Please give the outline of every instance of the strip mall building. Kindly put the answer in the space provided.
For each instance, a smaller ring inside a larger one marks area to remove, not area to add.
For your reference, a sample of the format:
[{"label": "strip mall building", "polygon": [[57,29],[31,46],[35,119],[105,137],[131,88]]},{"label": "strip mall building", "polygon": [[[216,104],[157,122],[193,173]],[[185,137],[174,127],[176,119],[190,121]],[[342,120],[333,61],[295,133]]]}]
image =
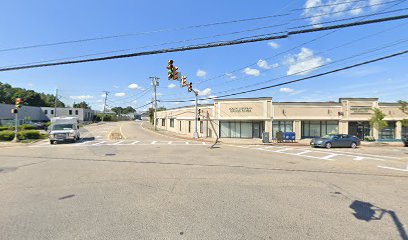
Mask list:
[{"label": "strip mall building", "polygon": [[[248,98],[244,99],[232,99],[214,100],[214,104],[208,105],[200,105],[201,116],[198,125],[198,130],[200,137],[209,138],[215,138],[214,130],[222,138],[261,138],[263,132],[269,132],[272,139],[278,131],[289,132],[295,132],[297,139],[302,139],[322,136],[332,133],[351,134],[363,139],[369,135],[377,139],[390,141],[408,137],[408,128],[402,126],[401,120],[407,119],[408,115],[401,111],[399,103],[387,103],[379,102],[377,98],[340,98],[338,102],[273,102],[271,98]],[[181,134],[192,135],[195,127],[195,108],[191,106],[157,112],[156,119],[156,124],[158,128]],[[369,121],[372,115],[372,108],[379,108],[385,115],[388,126],[380,131],[370,126]]]}]

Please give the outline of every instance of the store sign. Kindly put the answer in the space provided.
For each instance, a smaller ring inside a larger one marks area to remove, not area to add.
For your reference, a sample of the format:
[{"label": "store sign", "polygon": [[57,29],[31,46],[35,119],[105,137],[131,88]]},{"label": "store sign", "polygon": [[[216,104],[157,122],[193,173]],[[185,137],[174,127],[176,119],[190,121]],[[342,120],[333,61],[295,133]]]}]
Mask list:
[{"label": "store sign", "polygon": [[228,109],[230,110],[229,111],[232,113],[250,112],[252,112],[252,107],[232,107]]},{"label": "store sign", "polygon": [[353,114],[370,114],[371,108],[372,107],[364,106],[352,106],[354,107],[350,107],[350,113]]}]

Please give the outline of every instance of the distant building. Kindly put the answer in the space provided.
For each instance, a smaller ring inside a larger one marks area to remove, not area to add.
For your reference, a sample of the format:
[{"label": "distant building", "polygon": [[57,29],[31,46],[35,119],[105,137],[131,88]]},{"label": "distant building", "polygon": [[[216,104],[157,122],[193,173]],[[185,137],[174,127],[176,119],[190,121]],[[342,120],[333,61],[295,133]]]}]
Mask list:
[{"label": "distant building", "polygon": [[[56,116],[60,117],[65,116],[78,117],[80,122],[88,122],[93,120],[96,113],[95,111],[90,109],[74,108],[61,108],[45,107],[27,106],[23,106],[19,111],[18,118],[20,122],[31,121],[36,122],[45,121],[49,121],[52,117]],[[9,123],[14,121],[15,115],[10,111],[16,106],[9,104],[0,104],[0,125],[8,125]]]}]

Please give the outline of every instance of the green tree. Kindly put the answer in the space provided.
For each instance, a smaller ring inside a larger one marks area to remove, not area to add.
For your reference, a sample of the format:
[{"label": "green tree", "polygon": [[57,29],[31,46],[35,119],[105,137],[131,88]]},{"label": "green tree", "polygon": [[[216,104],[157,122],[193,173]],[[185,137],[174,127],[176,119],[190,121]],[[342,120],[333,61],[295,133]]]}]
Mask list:
[{"label": "green tree", "polygon": [[83,101],[79,103],[74,103],[73,106],[74,108],[78,108],[89,109],[91,108],[88,103],[87,103],[84,101]]},{"label": "green tree", "polygon": [[387,116],[378,108],[373,108],[373,114],[369,121],[371,126],[379,131],[380,131],[387,126],[388,126],[388,123],[383,119]]},{"label": "green tree", "polygon": [[[154,108],[149,108],[148,111],[149,115],[150,123],[153,124],[154,112]],[[166,110],[166,108],[164,107],[159,107],[158,109],[157,107],[157,112]]]},{"label": "green tree", "polygon": [[[400,105],[400,110],[407,115],[408,115],[408,103],[407,101],[399,100],[398,102]],[[401,122],[403,127],[408,127],[408,119],[403,119]]]}]

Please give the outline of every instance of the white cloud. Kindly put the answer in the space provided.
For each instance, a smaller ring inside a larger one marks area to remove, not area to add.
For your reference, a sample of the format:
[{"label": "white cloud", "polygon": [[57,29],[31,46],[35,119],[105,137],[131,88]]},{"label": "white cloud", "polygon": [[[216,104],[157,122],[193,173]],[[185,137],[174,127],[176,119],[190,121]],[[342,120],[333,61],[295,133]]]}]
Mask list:
[{"label": "white cloud", "polygon": [[296,90],[290,88],[284,87],[285,88],[280,88],[279,92],[280,91],[281,92],[288,93],[292,93]]},{"label": "white cloud", "polygon": [[[307,0],[304,7],[303,15],[310,18],[309,21],[319,27],[322,20],[326,19],[343,17],[347,15],[359,15],[367,11],[373,11],[379,8],[379,4],[384,0],[368,0],[356,1],[334,0]],[[367,6],[371,8],[361,8]],[[318,7],[323,6],[325,7]]]},{"label": "white cloud", "polygon": [[275,42],[268,42],[268,45],[273,48],[275,49],[279,48],[279,44],[278,44]]},{"label": "white cloud", "polygon": [[248,67],[246,68],[245,68],[243,72],[248,75],[254,76],[258,76],[260,75],[260,71],[256,69],[253,69]]},{"label": "white cloud", "polygon": [[137,100],[133,100],[132,103],[138,103],[138,101]]},{"label": "white cloud", "polygon": [[265,69],[270,69],[275,68],[280,66],[278,65],[280,64],[276,63],[269,65],[267,61],[265,60],[260,59],[257,63],[258,67]]},{"label": "white cloud", "polygon": [[211,95],[212,91],[212,90],[211,88],[207,88],[201,91],[197,89],[195,89],[198,93],[199,96],[207,96]]},{"label": "white cloud", "polygon": [[119,97],[123,97],[127,94],[123,92],[118,92],[120,93],[115,93],[114,96]]},{"label": "white cloud", "polygon": [[207,74],[204,70],[199,69],[196,74],[196,76],[201,78],[205,78]]},{"label": "white cloud", "polygon": [[168,88],[177,88],[177,85],[173,83],[172,83],[168,85]]},{"label": "white cloud", "polygon": [[233,80],[237,78],[237,76],[236,76],[231,73],[227,73],[225,74],[229,79]]},{"label": "white cloud", "polygon": [[312,50],[307,48],[302,48],[300,53],[288,56],[285,61],[285,64],[289,66],[287,73],[287,75],[304,75],[312,71],[316,68],[323,65],[328,62],[330,62],[330,59],[323,59],[323,58],[319,56],[315,56]]},{"label": "white cloud", "polygon": [[70,96],[71,99],[78,100],[86,100],[94,98],[92,97],[94,96],[86,95],[80,95],[78,96]]},{"label": "white cloud", "polygon": [[114,85],[113,88],[118,89],[119,87],[120,86]]},{"label": "white cloud", "polygon": [[135,83],[133,83],[128,86],[129,89],[138,90],[143,90],[143,88],[137,84]]}]

